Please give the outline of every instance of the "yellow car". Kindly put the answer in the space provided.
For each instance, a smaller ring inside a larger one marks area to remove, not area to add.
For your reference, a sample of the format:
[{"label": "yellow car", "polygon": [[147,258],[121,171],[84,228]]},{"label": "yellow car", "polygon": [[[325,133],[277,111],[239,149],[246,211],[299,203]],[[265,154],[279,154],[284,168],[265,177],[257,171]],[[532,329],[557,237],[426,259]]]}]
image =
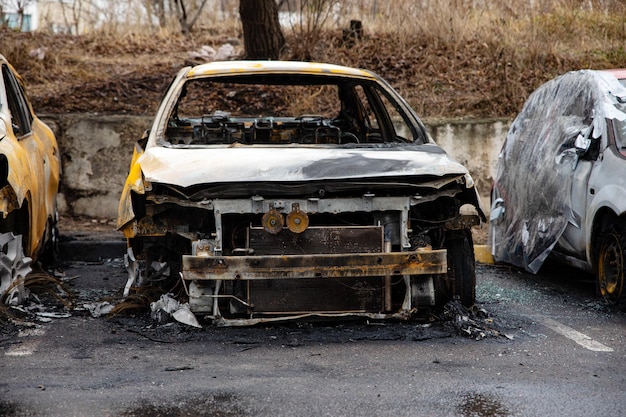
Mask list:
[{"label": "yellow car", "polygon": [[57,213],[56,198],[58,190],[61,165],[59,149],[54,135],[50,128],[36,117],[25,93],[23,81],[4,56],[0,55],[0,64],[2,71],[0,82],[0,297],[4,303],[19,303],[24,295],[23,286],[23,278],[30,270],[30,262],[52,254],[55,249]]}]

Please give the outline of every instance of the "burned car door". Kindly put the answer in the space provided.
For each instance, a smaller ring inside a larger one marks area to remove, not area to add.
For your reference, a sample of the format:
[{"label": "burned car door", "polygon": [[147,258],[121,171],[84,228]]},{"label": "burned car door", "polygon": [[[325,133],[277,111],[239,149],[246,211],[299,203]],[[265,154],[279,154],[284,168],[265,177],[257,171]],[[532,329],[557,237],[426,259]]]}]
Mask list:
[{"label": "burned car door", "polygon": [[[571,210],[567,226],[557,244],[558,251],[582,260],[586,257],[586,228],[590,189],[589,180],[599,155],[606,142],[606,137],[594,138],[589,127],[576,135],[573,146],[569,150],[571,157],[572,172],[573,180],[569,206]],[[582,269],[590,269],[586,267]]]}]

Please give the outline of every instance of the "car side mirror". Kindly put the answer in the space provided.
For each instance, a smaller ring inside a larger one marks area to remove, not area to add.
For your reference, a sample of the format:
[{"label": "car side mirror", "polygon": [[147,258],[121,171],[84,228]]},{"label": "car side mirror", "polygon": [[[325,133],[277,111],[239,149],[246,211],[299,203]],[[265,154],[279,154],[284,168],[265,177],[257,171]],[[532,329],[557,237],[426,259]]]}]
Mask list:
[{"label": "car side mirror", "polygon": [[589,150],[591,145],[591,133],[594,127],[590,126],[580,130],[576,136],[572,135],[570,139],[561,145],[561,152],[556,156],[555,160],[557,164],[561,164],[565,160],[570,162],[572,170],[575,170],[578,164],[579,160],[585,156]]},{"label": "car side mirror", "polygon": [[591,143],[591,135],[592,127],[590,126],[580,131],[574,142],[574,146],[578,155],[583,155],[589,150]]},{"label": "car side mirror", "polygon": [[490,217],[489,221],[492,223],[499,221],[506,211],[504,205],[504,200],[500,197],[495,199],[492,203],[490,211]]}]

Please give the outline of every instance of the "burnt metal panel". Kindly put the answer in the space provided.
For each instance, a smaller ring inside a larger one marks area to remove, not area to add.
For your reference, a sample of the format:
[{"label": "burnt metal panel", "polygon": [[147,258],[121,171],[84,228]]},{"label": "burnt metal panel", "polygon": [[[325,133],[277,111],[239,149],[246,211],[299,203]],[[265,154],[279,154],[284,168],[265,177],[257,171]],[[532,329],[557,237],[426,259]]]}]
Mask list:
[{"label": "burnt metal panel", "polygon": [[443,229],[450,230],[464,230],[480,224],[480,220],[479,216],[475,215],[460,215],[456,217],[456,218],[446,222]]},{"label": "burnt metal panel", "polygon": [[249,304],[253,306],[252,311],[264,314],[299,314],[307,312],[379,312],[383,310],[382,299],[382,277],[373,277],[368,279],[362,278],[324,279],[278,280],[267,280],[249,281]]},{"label": "burnt metal panel", "polygon": [[263,228],[248,228],[249,248],[254,250],[256,255],[283,255],[312,254],[365,253],[371,253],[382,252],[384,237],[384,226],[366,226],[345,227],[310,227],[302,233],[296,233],[286,230],[274,235],[266,232]]},{"label": "burnt metal panel", "polygon": [[242,256],[220,256],[202,257],[183,255],[183,280],[249,280],[272,279],[362,277],[375,276],[398,275],[443,274],[447,273],[446,249],[439,250],[420,250],[413,252],[333,254],[291,255]]},{"label": "burnt metal panel", "polygon": [[467,173],[467,169],[447,156],[439,147],[431,144],[385,144],[384,147],[351,148],[320,145],[316,147],[279,147],[258,145],[226,147],[222,145],[208,145],[204,148],[198,146],[173,150],[168,148],[155,146],[148,148],[138,160],[147,182],[169,184],[181,187],[190,187],[205,183],[209,177],[212,184],[296,183],[304,181],[328,181],[396,178],[406,178],[406,182],[438,188],[457,179],[462,180]]}]

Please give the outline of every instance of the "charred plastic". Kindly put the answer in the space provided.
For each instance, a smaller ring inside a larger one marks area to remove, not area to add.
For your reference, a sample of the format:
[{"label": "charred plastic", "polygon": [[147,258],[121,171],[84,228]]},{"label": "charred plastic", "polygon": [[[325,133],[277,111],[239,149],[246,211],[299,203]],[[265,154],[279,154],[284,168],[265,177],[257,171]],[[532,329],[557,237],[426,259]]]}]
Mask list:
[{"label": "charred plastic", "polygon": [[[144,195],[132,194],[136,219],[134,237],[129,240],[131,257],[135,263],[139,281],[153,280],[166,270],[169,277],[180,278],[193,312],[205,314],[219,324],[234,325],[308,316],[337,316],[352,315],[384,319],[390,318],[407,319],[458,296],[467,304],[473,303],[473,265],[462,265],[473,261],[469,228],[481,221],[476,214],[460,215],[462,205],[472,202],[461,175],[446,178],[420,179],[421,183],[403,179],[382,182],[376,179],[355,181],[282,184],[216,184],[184,188],[158,184]],[[449,259],[463,257],[460,267],[452,268]]]}]

